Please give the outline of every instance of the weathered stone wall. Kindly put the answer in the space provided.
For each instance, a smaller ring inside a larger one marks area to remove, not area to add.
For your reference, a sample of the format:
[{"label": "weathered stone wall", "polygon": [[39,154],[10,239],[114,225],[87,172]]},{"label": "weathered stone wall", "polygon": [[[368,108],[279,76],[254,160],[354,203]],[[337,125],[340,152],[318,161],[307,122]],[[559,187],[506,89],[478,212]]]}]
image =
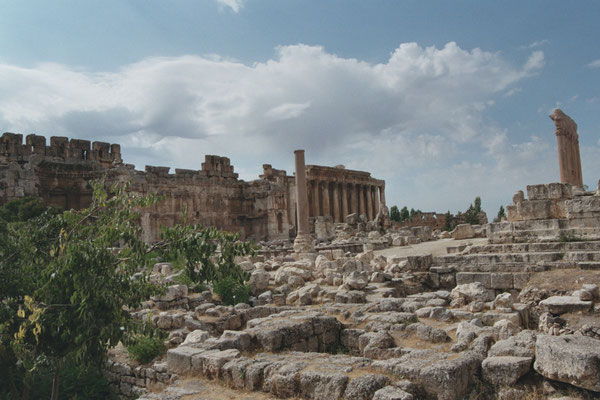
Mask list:
[{"label": "weathered stone wall", "polygon": [[[295,192],[295,178],[266,164],[262,167],[264,172],[260,179],[249,182],[239,180],[228,158],[214,155],[207,155],[200,170],[175,169],[174,173],[169,173],[170,167],[146,166],[145,171],[135,170],[133,165],[123,163],[119,145],[60,137],[50,137],[50,146],[46,146],[46,137],[28,134],[24,143],[22,134],[4,133],[0,139],[0,204],[26,196],[40,197],[46,204],[63,209],[79,209],[89,206],[92,197],[91,180],[104,177],[108,185],[118,182],[131,182],[130,190],[144,194],[155,193],[166,196],[164,200],[142,213],[141,220],[146,242],[159,239],[160,226],[171,226],[182,221],[185,210],[188,222],[241,233],[243,237],[258,240],[290,239],[296,232]],[[364,189],[362,203],[365,212],[369,203],[375,212],[376,188],[383,188],[384,182],[371,178],[369,172],[353,171],[337,168],[307,166],[307,175],[314,178],[317,170],[322,181],[353,183]],[[319,211],[337,210],[338,219],[342,217],[342,200],[338,199],[339,208],[332,206]],[[331,200],[327,200],[327,204],[332,204],[336,190],[332,182],[329,188],[332,193]],[[367,192],[372,201],[368,202]]]}]

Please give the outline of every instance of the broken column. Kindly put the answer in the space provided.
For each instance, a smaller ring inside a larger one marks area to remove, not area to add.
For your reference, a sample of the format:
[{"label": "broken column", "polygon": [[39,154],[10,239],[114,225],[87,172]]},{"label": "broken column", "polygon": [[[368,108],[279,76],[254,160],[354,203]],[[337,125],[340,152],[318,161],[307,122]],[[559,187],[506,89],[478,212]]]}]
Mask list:
[{"label": "broken column", "polygon": [[314,251],[313,239],[309,232],[309,215],[305,165],[304,150],[295,150],[295,172],[296,194],[297,224],[297,235],[294,244],[294,249],[295,253],[309,253]]},{"label": "broken column", "polygon": [[579,149],[579,144],[576,123],[559,109],[555,109],[553,114],[549,116],[555,122],[558,150],[560,175],[561,183],[568,183],[574,186],[583,187],[581,164]]}]

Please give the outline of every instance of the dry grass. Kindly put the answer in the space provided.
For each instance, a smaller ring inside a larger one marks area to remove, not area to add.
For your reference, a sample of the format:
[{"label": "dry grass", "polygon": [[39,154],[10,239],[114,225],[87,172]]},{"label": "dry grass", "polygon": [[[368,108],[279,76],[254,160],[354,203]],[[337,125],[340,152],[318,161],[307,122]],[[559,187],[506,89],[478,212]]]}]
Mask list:
[{"label": "dry grass", "polygon": [[534,273],[525,288],[532,288],[545,289],[555,291],[573,291],[581,288],[583,283],[592,283],[600,286],[600,271],[575,269],[561,269]]}]

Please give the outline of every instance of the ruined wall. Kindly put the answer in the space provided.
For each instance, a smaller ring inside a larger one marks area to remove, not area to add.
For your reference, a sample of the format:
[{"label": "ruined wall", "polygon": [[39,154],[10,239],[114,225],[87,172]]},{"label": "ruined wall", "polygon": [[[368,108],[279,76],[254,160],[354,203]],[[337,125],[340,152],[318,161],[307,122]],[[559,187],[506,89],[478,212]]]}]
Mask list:
[{"label": "ruined wall", "polygon": [[[123,163],[119,145],[60,137],[51,137],[49,147],[44,136],[28,135],[24,143],[22,134],[5,133],[0,139],[0,204],[26,196],[40,197],[46,204],[63,209],[80,209],[90,205],[92,193],[89,181],[104,177],[108,186],[116,182],[131,182],[129,190],[145,194],[154,193],[166,196],[163,201],[142,212],[141,220],[146,242],[159,239],[160,226],[170,226],[181,222],[185,209],[188,223],[195,223],[241,233],[243,238],[262,240],[289,239],[295,235],[296,220],[295,201],[295,179],[284,171],[275,169],[265,163],[260,179],[248,182],[239,179],[227,157],[207,155],[200,170],[176,169],[170,174],[170,167],[146,166],[145,171],[136,171],[133,165]],[[349,182],[359,177],[362,183],[374,182],[382,186],[383,181],[374,180],[367,172],[347,171],[345,180]],[[308,166],[307,170],[313,168],[336,171],[335,180],[345,175],[336,169],[325,167]]]},{"label": "ruined wall", "polygon": [[445,226],[446,222],[446,218],[445,214],[441,214],[434,212],[425,212],[418,214],[413,217],[401,222],[392,221],[393,226],[400,228],[407,227],[427,226],[434,230],[442,230]]}]

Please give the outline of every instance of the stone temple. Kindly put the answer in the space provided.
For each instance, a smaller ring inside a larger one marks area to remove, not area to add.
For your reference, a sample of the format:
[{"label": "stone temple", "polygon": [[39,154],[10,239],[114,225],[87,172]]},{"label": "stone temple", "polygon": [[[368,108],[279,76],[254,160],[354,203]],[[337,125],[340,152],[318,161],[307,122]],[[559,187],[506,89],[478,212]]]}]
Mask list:
[{"label": "stone temple", "polygon": [[[40,197],[46,204],[63,209],[79,209],[87,207],[91,201],[92,192],[89,181],[105,177],[107,184],[131,181],[130,190],[142,193],[156,193],[165,195],[166,199],[143,213],[141,222],[147,241],[157,240],[160,225],[171,226],[182,221],[182,211],[187,210],[187,221],[230,231],[240,232],[243,238],[258,240],[288,239],[295,236],[297,230],[295,178],[265,163],[260,179],[248,182],[239,179],[228,157],[207,155],[199,170],[177,169],[170,175],[170,167],[146,166],[145,171],[136,171],[133,165],[123,163],[120,145],[61,137],[51,137],[49,147],[45,137],[31,134],[26,136],[24,144],[22,134],[4,133],[0,139],[0,204],[26,196]],[[365,214],[372,221],[385,199],[385,182],[372,177],[369,172],[349,170],[342,166],[334,167],[307,165],[305,174],[311,223],[309,230],[314,231],[314,217],[329,217],[335,222],[344,221],[346,216],[353,213]]]}]

